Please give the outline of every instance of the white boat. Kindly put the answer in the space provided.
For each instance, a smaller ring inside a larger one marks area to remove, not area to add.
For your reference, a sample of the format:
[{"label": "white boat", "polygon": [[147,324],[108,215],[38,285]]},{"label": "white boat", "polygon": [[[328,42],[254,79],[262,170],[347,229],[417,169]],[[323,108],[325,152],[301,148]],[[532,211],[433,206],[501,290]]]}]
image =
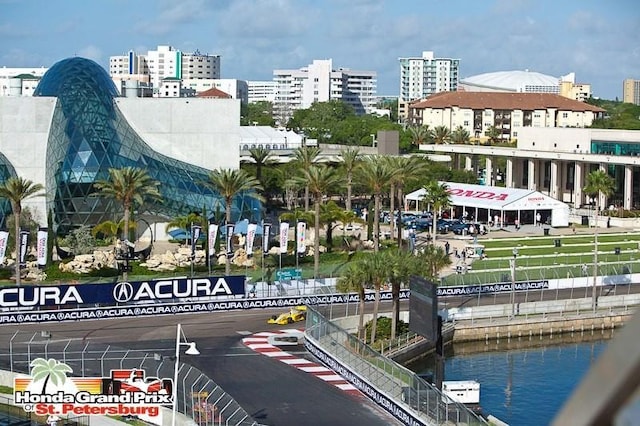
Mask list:
[{"label": "white boat", "polygon": [[467,380],[463,381],[443,381],[442,386],[442,394],[443,392],[442,400],[446,403],[456,402],[464,404],[479,404],[480,400],[480,386],[479,382],[471,380]]}]

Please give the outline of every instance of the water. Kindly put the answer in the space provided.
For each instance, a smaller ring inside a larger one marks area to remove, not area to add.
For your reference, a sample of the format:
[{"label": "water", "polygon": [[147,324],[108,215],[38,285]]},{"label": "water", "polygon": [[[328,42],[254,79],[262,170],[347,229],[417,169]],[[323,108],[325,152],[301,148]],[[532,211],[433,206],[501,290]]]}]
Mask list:
[{"label": "water", "polygon": [[[593,336],[585,341],[584,336],[570,336],[555,340],[535,341],[514,341],[507,343],[495,344],[477,343],[470,346],[457,346],[445,357],[445,380],[477,380],[481,386],[481,405],[485,414],[490,414],[512,426],[538,426],[549,425],[589,369],[606,347],[608,340],[605,336]],[[411,367],[416,372],[431,372],[433,360],[426,359]]]}]

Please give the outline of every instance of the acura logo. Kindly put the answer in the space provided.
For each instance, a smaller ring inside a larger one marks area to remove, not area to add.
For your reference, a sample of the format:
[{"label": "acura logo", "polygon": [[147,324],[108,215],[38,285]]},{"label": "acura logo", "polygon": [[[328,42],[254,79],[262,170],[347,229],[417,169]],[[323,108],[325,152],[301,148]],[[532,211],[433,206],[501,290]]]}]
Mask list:
[{"label": "acura logo", "polygon": [[116,301],[121,303],[130,301],[134,294],[134,290],[132,285],[128,282],[120,282],[115,285],[113,292],[113,296]]}]

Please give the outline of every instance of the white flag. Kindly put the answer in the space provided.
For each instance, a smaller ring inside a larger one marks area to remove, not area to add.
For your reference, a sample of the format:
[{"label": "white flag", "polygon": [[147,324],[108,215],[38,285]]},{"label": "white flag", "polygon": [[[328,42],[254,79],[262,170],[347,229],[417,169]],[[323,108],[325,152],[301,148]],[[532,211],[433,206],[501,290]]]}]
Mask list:
[{"label": "white flag", "polygon": [[0,264],[4,262],[8,243],[9,232],[5,231],[0,231]]},{"label": "white flag", "polygon": [[289,227],[289,223],[287,222],[281,222],[280,225],[280,253],[282,254],[286,254],[287,252],[288,235]]},{"label": "white flag", "polygon": [[208,235],[208,255],[210,256],[214,256],[215,254],[215,244],[217,239],[218,225],[216,224],[209,224]]},{"label": "white flag", "polygon": [[47,260],[47,249],[48,233],[47,228],[40,228],[37,233],[37,263],[39,267],[45,267]]},{"label": "white flag", "polygon": [[304,222],[298,222],[297,225],[297,253],[305,253],[306,249],[305,243],[306,235],[306,223]]},{"label": "white flag", "polygon": [[250,223],[247,227],[246,247],[246,251],[247,255],[249,255],[253,254],[253,247],[257,228],[257,224],[254,224]]},{"label": "white flag", "polygon": [[262,238],[263,246],[262,248],[264,253],[267,253],[269,250],[269,236],[270,232],[271,224],[263,224],[263,231]]}]

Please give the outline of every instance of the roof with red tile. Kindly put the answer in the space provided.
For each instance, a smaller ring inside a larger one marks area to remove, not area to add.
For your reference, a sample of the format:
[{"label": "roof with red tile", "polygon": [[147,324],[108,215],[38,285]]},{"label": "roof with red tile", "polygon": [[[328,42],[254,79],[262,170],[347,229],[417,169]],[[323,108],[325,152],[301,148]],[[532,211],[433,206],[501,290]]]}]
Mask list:
[{"label": "roof with red tile", "polygon": [[231,95],[219,89],[215,88],[212,88],[205,91],[197,93],[196,97],[217,98],[222,98],[227,99],[232,97]]},{"label": "roof with red tile", "polygon": [[468,109],[520,110],[543,110],[549,108],[567,111],[582,111],[605,112],[604,109],[583,102],[570,99],[559,95],[547,93],[512,93],[490,92],[476,92],[456,91],[454,92],[442,92],[432,95],[428,98],[411,104],[410,108],[424,109],[428,108],[443,109],[453,107]]}]

